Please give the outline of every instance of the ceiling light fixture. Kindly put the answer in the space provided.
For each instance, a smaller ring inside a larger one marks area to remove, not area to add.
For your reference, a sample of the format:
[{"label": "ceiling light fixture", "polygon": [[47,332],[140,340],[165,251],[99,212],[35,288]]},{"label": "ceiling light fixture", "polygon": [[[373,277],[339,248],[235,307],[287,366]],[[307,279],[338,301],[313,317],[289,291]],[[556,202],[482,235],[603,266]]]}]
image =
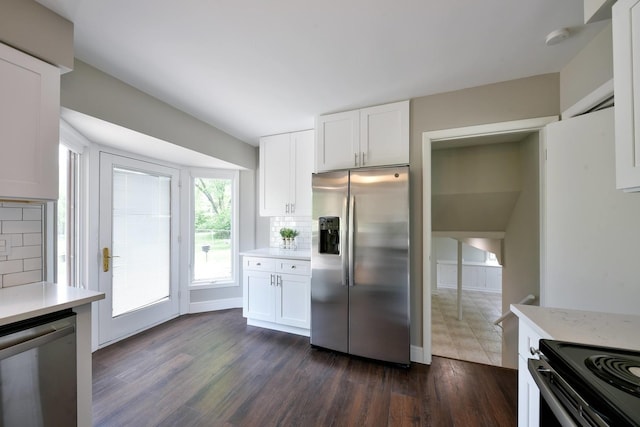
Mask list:
[{"label": "ceiling light fixture", "polygon": [[555,45],[561,42],[569,37],[570,33],[568,28],[562,28],[553,31],[549,33],[546,37],[546,41],[545,42],[547,46]]}]

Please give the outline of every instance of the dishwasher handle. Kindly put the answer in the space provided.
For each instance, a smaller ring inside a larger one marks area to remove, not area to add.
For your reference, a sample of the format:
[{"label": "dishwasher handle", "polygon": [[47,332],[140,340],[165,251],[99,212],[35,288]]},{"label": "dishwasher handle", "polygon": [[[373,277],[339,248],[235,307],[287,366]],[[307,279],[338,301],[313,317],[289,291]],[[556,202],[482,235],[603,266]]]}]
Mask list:
[{"label": "dishwasher handle", "polygon": [[71,334],[75,333],[75,326],[71,324],[60,329],[52,327],[48,330],[45,330],[38,334],[13,340],[8,339],[5,343],[0,343],[0,360],[2,360],[44,345],[51,342]]}]

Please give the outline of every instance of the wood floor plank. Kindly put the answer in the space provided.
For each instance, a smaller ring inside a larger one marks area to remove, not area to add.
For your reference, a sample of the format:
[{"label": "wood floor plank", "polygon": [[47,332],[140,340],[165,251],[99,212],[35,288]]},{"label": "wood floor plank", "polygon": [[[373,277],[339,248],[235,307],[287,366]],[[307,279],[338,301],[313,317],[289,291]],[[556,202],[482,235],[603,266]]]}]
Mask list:
[{"label": "wood floor plank", "polygon": [[310,347],[309,338],[248,326],[239,309],[183,316],[98,351],[93,356],[94,386],[94,426],[306,426],[472,426],[510,427],[516,425],[517,373],[512,370],[436,357],[430,366],[413,364],[407,369]]}]

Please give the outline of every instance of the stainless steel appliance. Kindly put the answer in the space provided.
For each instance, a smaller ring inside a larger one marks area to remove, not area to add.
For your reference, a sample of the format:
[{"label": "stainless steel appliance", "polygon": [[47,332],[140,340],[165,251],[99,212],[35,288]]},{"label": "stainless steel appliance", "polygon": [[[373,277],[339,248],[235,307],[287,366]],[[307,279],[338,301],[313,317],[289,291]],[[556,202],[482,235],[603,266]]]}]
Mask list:
[{"label": "stainless steel appliance", "polygon": [[68,310],[7,325],[0,328],[0,427],[58,426],[77,426],[77,390],[75,313]]},{"label": "stainless steel appliance", "polygon": [[368,358],[408,365],[410,361],[409,308],[409,168],[405,166],[330,172],[313,175],[311,314],[311,341],[312,345]]},{"label": "stainless steel appliance", "polygon": [[640,426],[640,352],[628,350],[541,339],[539,347],[541,360],[529,359],[528,368],[540,390],[541,415],[540,426],[560,425],[565,427],[574,426]]}]

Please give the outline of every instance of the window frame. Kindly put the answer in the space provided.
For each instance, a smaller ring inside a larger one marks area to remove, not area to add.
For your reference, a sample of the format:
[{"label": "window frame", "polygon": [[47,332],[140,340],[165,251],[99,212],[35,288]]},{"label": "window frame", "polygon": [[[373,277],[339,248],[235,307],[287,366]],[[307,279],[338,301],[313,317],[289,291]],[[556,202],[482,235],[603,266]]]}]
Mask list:
[{"label": "window frame", "polygon": [[[87,162],[86,149],[90,144],[88,140],[80,134],[65,121],[60,119],[60,130],[59,145],[76,154],[75,170],[73,171],[75,182],[75,204],[74,209],[75,231],[74,241],[75,251],[75,282],[71,286],[82,288],[88,288],[86,281],[86,238],[87,198]],[[57,201],[47,202],[46,213],[46,228],[53,231],[44,233],[52,238],[47,238],[46,247],[47,254],[45,267],[47,280],[53,282],[58,282],[57,245],[58,230],[57,225],[58,206]]]},{"label": "window frame", "polygon": [[[190,169],[189,178],[189,225],[188,246],[189,259],[188,278],[188,286],[190,290],[201,289],[235,287],[240,287],[238,266],[239,250],[239,170],[211,169]],[[231,180],[231,234],[230,238],[231,254],[231,274],[229,279],[219,280],[194,280],[194,274],[195,252],[194,248],[195,240],[195,178],[223,179],[227,179]]]}]

